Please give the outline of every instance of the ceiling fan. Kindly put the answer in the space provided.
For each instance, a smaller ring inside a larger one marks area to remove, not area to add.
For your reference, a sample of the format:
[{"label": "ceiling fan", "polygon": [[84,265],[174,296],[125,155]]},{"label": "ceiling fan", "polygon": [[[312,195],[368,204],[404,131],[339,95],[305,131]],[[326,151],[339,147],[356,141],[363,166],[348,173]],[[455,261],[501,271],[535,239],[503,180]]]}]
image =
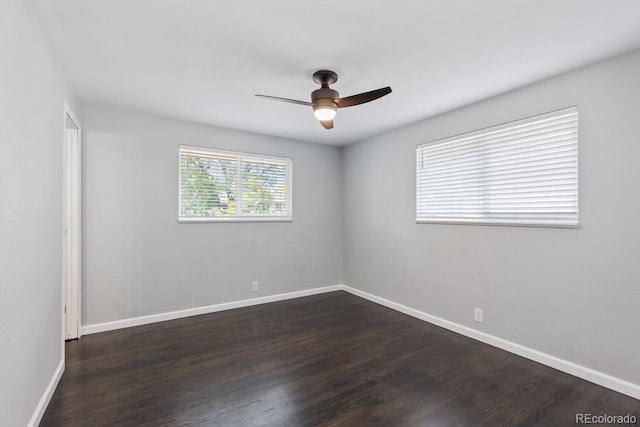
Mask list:
[{"label": "ceiling fan", "polygon": [[357,105],[369,102],[375,100],[392,92],[391,87],[386,87],[342,98],[339,98],[339,93],[328,86],[338,81],[338,76],[335,72],[328,70],[318,70],[313,75],[313,80],[322,86],[311,93],[311,102],[297,100],[286,98],[256,94],[256,96],[286,102],[298,104],[312,107],[316,118],[317,118],[325,129],[333,129],[333,120],[336,114],[337,108],[343,108]]}]

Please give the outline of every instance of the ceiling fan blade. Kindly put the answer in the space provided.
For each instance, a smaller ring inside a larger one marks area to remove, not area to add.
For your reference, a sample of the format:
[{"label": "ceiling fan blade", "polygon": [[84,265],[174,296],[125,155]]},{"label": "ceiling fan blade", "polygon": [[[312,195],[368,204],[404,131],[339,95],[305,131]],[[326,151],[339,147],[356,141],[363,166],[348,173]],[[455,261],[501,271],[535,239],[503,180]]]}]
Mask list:
[{"label": "ceiling fan blade", "polygon": [[333,127],[333,120],[321,120],[320,122],[325,129],[332,129]]},{"label": "ceiling fan blade", "polygon": [[369,102],[375,100],[392,92],[391,87],[386,87],[371,91],[335,100],[338,107],[341,108],[353,106]]},{"label": "ceiling fan blade", "polygon": [[280,101],[291,103],[308,106],[314,105],[310,102],[297,100],[286,98],[272,96],[257,94],[254,96]]}]

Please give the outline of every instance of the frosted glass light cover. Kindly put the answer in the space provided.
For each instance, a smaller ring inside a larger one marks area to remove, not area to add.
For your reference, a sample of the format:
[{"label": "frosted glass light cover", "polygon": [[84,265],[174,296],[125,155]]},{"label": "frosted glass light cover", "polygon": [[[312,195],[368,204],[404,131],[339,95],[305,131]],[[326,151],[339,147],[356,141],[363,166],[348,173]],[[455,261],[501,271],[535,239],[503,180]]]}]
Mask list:
[{"label": "frosted glass light cover", "polygon": [[327,108],[319,108],[314,111],[314,114],[317,119],[322,121],[335,119],[334,118],[336,114],[336,110],[335,109]]}]

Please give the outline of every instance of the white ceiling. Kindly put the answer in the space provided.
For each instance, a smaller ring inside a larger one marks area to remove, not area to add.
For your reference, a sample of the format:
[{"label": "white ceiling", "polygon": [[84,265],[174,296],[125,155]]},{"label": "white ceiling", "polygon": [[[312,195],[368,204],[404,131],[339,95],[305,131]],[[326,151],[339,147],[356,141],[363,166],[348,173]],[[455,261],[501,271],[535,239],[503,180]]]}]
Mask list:
[{"label": "white ceiling", "polygon": [[[32,0],[45,32],[81,102],[193,122],[334,145],[349,144],[414,121],[432,116],[608,57],[640,47],[640,1],[634,0],[386,0],[326,0],[319,2],[292,0],[246,0],[224,1],[200,0]],[[394,92],[372,103],[339,110],[333,130],[325,130],[314,118],[310,107],[271,101],[254,97],[256,93],[306,100],[317,86],[310,78],[314,71],[328,68],[339,73],[339,81],[332,87],[346,96],[390,85]]]}]

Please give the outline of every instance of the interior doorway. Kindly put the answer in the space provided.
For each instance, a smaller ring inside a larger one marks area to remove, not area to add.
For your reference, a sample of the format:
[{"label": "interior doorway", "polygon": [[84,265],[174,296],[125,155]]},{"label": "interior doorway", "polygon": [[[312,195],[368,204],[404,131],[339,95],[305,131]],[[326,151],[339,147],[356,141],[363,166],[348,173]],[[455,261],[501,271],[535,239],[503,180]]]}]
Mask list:
[{"label": "interior doorway", "polygon": [[80,123],[67,104],[65,104],[64,168],[64,207],[63,211],[64,221],[63,258],[63,304],[64,334],[65,340],[75,339],[81,337],[80,324],[81,310],[80,306],[81,298],[81,164]]}]

